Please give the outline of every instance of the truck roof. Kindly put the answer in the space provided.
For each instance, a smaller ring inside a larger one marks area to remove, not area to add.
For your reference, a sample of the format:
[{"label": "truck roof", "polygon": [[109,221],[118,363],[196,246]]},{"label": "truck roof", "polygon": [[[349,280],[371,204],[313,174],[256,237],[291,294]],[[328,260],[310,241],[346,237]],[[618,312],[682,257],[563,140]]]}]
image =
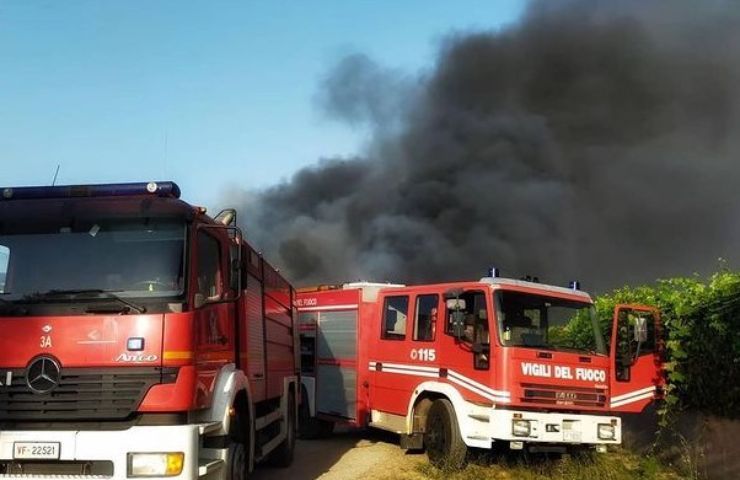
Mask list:
[{"label": "truck roof", "polygon": [[70,217],[81,218],[105,215],[113,217],[174,217],[192,220],[198,212],[193,206],[181,200],[179,187],[173,182],[139,183],[41,187],[14,187],[0,188],[0,217],[5,222],[23,222],[29,219],[40,220]]},{"label": "truck roof", "polygon": [[0,202],[0,217],[5,222],[22,222],[32,219],[37,221],[45,219],[49,220],[70,217],[84,218],[104,215],[121,218],[146,216],[155,217],[172,217],[192,220],[197,212],[193,206],[179,199],[169,198],[137,196],[139,197],[103,197],[64,199],[60,198],[40,199],[8,200]]},{"label": "truck roof", "polygon": [[425,284],[406,285],[402,284],[371,282],[363,281],[346,283],[339,285],[324,285],[319,287],[299,289],[297,293],[307,293],[328,292],[340,290],[361,290],[364,302],[375,301],[380,293],[389,290],[412,290],[420,288],[433,288],[443,286],[447,288],[459,287],[463,288],[477,285],[489,288],[493,290],[502,287],[524,288],[538,291],[542,293],[549,293],[566,296],[591,303],[593,298],[586,292],[575,289],[529,281],[498,277],[484,277],[477,281],[444,282]]}]

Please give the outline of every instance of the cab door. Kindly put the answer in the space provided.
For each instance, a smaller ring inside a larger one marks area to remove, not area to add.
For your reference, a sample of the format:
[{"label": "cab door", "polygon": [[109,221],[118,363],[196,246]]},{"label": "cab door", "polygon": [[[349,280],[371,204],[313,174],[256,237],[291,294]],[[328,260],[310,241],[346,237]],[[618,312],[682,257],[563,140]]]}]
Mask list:
[{"label": "cab door", "polygon": [[411,392],[427,376],[432,375],[425,367],[416,365],[412,361],[410,334],[413,298],[408,294],[397,294],[388,295],[381,299],[381,304],[379,331],[373,332],[375,347],[369,358],[371,367],[374,371],[374,386],[371,405],[371,409],[402,416],[406,415]]},{"label": "cab door", "polygon": [[655,399],[661,395],[664,384],[664,374],[662,364],[663,350],[660,317],[657,309],[641,305],[616,305],[614,312],[611,345],[611,392],[610,406],[614,412],[639,413]]},{"label": "cab door", "polygon": [[218,373],[223,365],[234,362],[234,334],[235,306],[233,301],[229,301],[229,296],[235,294],[229,291],[225,273],[227,262],[226,248],[214,229],[198,229],[195,244],[196,255],[193,299],[194,311],[195,349],[195,361],[198,379],[196,397],[196,405],[200,408],[210,406]]}]

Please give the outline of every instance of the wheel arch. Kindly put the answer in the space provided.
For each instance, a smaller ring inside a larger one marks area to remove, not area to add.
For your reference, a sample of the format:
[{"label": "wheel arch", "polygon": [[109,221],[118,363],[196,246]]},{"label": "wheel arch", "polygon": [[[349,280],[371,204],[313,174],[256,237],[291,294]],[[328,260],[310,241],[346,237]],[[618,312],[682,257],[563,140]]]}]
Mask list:
[{"label": "wheel arch", "polygon": [[407,426],[407,433],[411,434],[419,430],[413,430],[419,422],[424,422],[429,409],[433,401],[439,399],[446,399],[452,404],[462,438],[468,446],[475,447],[490,448],[490,440],[483,440],[483,433],[488,433],[489,424],[474,419],[469,413],[486,408],[467,401],[455,387],[447,383],[429,381],[422,383],[416,387],[409,403],[406,422]]},{"label": "wheel arch", "polygon": [[[249,420],[248,428],[254,419],[254,408],[249,382],[244,372],[236,368],[234,364],[227,364],[221,368],[217,376],[214,388],[213,400],[210,407],[195,413],[193,418],[196,422],[207,423],[219,422],[221,426],[218,431],[213,432],[213,435],[230,435],[232,408],[243,408]],[[238,406],[236,401],[240,402]]]}]

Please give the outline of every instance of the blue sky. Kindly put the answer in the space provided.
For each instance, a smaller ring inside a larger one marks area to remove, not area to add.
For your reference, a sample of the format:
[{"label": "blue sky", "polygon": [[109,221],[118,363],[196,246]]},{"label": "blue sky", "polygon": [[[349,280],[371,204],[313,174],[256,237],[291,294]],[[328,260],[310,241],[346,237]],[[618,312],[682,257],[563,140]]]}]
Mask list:
[{"label": "blue sky", "polygon": [[495,29],[515,21],[526,5],[521,0],[235,1],[64,1],[0,0],[0,185],[50,184],[57,164],[62,164],[58,184],[173,179],[183,187],[185,199],[207,206],[219,202],[222,187],[229,182],[248,188],[261,188],[287,178],[299,167],[316,162],[321,156],[350,155],[361,150],[366,133],[327,119],[316,106],[315,96],[322,77],[345,54],[364,52],[382,65],[414,73],[432,67],[440,40],[454,31]]}]

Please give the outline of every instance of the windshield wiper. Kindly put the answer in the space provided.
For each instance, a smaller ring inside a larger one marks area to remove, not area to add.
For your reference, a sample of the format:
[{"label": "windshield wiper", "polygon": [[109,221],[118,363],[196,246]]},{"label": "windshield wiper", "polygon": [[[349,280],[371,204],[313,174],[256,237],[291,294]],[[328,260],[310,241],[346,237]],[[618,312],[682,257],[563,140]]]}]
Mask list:
[{"label": "windshield wiper", "polygon": [[35,294],[30,298],[36,300],[40,299],[53,298],[59,296],[71,296],[74,298],[80,295],[92,294],[97,295],[97,298],[105,298],[117,301],[126,307],[137,312],[137,313],[142,314],[146,312],[146,308],[135,304],[115,294],[114,292],[100,289],[71,289],[69,290],[55,289],[41,293]]}]

